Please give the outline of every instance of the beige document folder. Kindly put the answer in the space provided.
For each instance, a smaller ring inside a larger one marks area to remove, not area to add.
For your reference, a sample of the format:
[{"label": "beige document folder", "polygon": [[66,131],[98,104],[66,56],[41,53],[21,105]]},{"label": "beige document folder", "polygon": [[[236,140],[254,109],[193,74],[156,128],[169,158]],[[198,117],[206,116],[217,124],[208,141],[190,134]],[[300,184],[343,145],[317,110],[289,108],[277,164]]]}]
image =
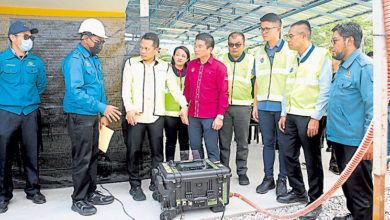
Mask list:
[{"label": "beige document folder", "polygon": [[114,132],[115,131],[105,126],[102,126],[102,129],[100,129],[99,134],[99,143],[98,148],[105,153],[106,153],[107,149],[108,149],[111,138]]}]

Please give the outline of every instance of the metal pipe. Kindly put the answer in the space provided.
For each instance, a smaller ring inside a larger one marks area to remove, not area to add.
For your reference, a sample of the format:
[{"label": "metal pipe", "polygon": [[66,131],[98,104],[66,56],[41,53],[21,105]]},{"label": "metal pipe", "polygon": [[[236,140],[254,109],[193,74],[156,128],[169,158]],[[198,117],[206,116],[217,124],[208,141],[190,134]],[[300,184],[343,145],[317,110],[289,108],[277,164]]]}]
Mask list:
[{"label": "metal pipe", "polygon": [[[373,25],[374,47],[375,54],[374,63],[374,101],[373,113],[374,131],[374,140],[373,144],[374,158],[373,163],[374,183],[373,206],[373,220],[384,220],[385,178],[387,158],[387,124],[388,126],[387,107],[388,100],[387,93],[387,55],[386,48],[385,29],[384,20],[385,22],[384,8],[388,7],[389,11],[385,13],[390,13],[390,1],[374,0],[373,3]],[[390,22],[390,14],[387,20]],[[387,33],[390,30],[386,30]],[[388,52],[390,48],[387,48]]]}]

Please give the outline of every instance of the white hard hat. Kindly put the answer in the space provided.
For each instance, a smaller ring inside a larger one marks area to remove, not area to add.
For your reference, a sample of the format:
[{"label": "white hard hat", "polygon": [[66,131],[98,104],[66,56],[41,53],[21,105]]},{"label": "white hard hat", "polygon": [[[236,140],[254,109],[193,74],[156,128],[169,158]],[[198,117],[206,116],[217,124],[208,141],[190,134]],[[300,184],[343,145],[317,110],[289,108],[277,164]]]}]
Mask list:
[{"label": "white hard hat", "polygon": [[83,21],[80,26],[78,33],[89,32],[97,36],[104,38],[108,38],[105,34],[105,30],[104,26],[102,22],[98,20],[93,18],[90,18]]}]

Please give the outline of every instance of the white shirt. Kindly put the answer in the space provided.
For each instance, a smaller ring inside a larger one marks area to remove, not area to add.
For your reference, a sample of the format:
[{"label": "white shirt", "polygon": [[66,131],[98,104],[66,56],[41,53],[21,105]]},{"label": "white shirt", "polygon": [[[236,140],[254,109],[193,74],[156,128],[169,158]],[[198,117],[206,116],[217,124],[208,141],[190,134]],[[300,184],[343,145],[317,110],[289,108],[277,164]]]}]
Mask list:
[{"label": "white shirt", "polygon": [[160,117],[158,116],[153,115],[155,105],[154,101],[155,99],[154,94],[155,96],[154,74],[153,67],[155,63],[155,61],[151,62],[153,63],[146,63],[145,61],[145,77],[144,98],[144,111],[140,115],[136,115],[136,119],[137,123],[153,123]]}]

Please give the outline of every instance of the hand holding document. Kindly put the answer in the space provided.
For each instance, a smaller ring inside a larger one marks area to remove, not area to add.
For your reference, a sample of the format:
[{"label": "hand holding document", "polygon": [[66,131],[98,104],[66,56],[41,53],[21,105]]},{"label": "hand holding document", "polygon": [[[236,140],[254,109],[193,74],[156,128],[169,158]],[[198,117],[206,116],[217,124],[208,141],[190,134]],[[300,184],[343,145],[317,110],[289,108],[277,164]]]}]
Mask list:
[{"label": "hand holding document", "polygon": [[103,127],[99,130],[99,143],[98,148],[105,153],[106,153],[112,136],[114,132],[115,131],[105,126],[101,126]]}]

